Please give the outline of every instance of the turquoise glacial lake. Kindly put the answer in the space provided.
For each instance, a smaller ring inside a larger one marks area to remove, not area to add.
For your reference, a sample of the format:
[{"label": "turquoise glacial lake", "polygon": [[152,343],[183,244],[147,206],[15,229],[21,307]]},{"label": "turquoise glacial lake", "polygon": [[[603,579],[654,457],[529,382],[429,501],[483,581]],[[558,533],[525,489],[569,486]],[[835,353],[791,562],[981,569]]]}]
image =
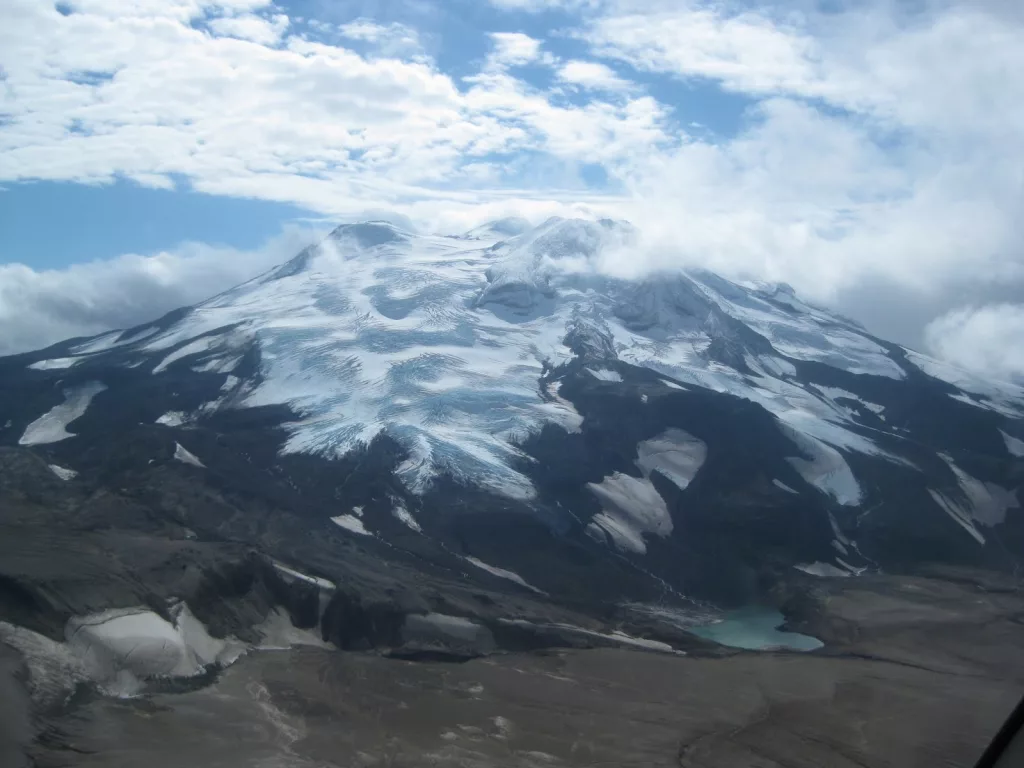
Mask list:
[{"label": "turquoise glacial lake", "polygon": [[823,643],[815,637],[798,633],[780,631],[779,627],[786,621],[779,611],[769,608],[753,606],[727,612],[720,621],[700,626],[689,627],[687,631],[702,638],[730,647],[748,650],[772,650],[781,649],[797,651],[811,651],[823,647]]}]

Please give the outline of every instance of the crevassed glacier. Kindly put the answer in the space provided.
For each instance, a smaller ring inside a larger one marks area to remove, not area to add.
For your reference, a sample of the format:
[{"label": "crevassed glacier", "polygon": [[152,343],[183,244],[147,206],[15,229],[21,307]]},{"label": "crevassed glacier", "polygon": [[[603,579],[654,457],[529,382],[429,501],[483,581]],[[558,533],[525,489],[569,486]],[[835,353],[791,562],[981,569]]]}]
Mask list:
[{"label": "crevassed glacier", "polygon": [[[668,272],[637,280],[609,277],[603,267],[608,256],[635,246],[636,232],[625,222],[555,219],[530,229],[511,221],[459,237],[420,235],[381,221],[347,225],[280,267],[179,314],[167,325],[149,325],[130,337],[116,331],[79,344],[70,354],[92,355],[116,348],[127,366],[149,361],[158,376],[181,364],[201,372],[224,375],[225,395],[194,414],[166,415],[160,423],[184,422],[222,408],[286,405],[295,413],[283,451],[342,456],[385,434],[408,451],[398,475],[412,491],[425,490],[439,473],[521,499],[536,492],[521,468],[527,460],[518,446],[548,423],[576,432],[584,428],[583,418],[557,388],[559,375],[541,385],[541,375],[580,354],[601,386],[619,386],[621,362],[662,373],[666,389],[705,388],[758,402],[798,435],[814,458],[803,468],[824,491],[853,503],[861,495],[844,461],[828,452],[859,452],[896,460],[869,438],[859,415],[882,408],[835,388],[803,386],[796,376],[798,361],[811,360],[849,371],[898,379],[907,374],[884,348],[855,324],[800,301],[785,286],[741,286],[702,271]],[[25,431],[28,439],[68,436],[57,423],[71,421],[63,411]],[[239,370],[251,349],[260,363],[256,375]],[[600,329],[581,341],[580,327]],[[912,365],[931,365],[908,353]]]}]

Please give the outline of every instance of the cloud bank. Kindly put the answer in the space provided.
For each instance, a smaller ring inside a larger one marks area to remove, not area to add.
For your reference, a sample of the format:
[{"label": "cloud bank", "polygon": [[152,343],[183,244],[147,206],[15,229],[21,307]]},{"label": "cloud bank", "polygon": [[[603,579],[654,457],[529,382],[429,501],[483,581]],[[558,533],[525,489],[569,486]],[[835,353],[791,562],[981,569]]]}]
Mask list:
[{"label": "cloud bank", "polygon": [[969,369],[986,372],[995,378],[1012,380],[1024,377],[1024,304],[996,304],[984,307],[959,309],[937,318],[925,328],[927,346],[939,356],[955,361]]},{"label": "cloud bank", "polygon": [[61,270],[38,271],[20,264],[0,265],[0,356],[40,348],[67,338],[92,335],[114,328],[128,328],[154,319],[171,310],[196,303],[287,260],[325,233],[312,229],[290,228],[257,250],[245,251],[186,243],[174,251],[148,255],[125,255],[114,259],[80,264]]},{"label": "cloud bank", "polygon": [[[644,234],[643,245],[624,268],[703,265],[729,276],[784,280],[812,299],[832,304],[864,321],[877,333],[915,343],[994,376],[1022,374],[1012,356],[977,352],[1023,342],[1006,297],[1024,295],[1024,78],[1024,12],[1009,0],[840,1],[826,11],[811,2],[725,4],[703,0],[491,0],[492,16],[481,16],[481,57],[445,69],[425,47],[415,24],[365,18],[333,26],[257,0],[74,0],[56,5],[36,0],[10,0],[0,11],[0,64],[5,95],[0,120],[0,182],[47,179],[99,184],[119,176],[160,188],[184,182],[201,192],[283,201],[337,218],[371,206],[400,212],[427,229],[458,231],[499,215],[606,214],[633,220]],[[689,105],[710,92],[739,113],[734,126],[697,125]],[[557,18],[547,34],[515,30],[516,19]],[[458,2],[435,6],[436,13],[466,14]],[[110,262],[132,275],[131,256]]]}]

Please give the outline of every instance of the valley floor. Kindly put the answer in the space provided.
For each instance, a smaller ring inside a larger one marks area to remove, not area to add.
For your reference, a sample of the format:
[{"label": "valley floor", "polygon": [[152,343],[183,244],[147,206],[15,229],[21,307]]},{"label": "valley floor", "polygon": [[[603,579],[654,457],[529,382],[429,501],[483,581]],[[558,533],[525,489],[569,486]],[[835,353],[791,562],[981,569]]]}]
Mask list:
[{"label": "valley floor", "polygon": [[460,664],[400,661],[374,655],[310,648],[250,653],[207,686],[125,700],[84,698],[53,719],[31,751],[37,767],[150,768],[263,766],[273,768],[461,766],[465,768],[563,766],[682,766],[686,768],[921,768],[971,766],[1024,692],[1024,600],[1013,587],[984,576],[948,572],[927,577],[878,576],[830,583],[826,614],[806,621],[827,643],[814,653],[737,653],[719,659],[624,650],[600,649],[497,655]]}]

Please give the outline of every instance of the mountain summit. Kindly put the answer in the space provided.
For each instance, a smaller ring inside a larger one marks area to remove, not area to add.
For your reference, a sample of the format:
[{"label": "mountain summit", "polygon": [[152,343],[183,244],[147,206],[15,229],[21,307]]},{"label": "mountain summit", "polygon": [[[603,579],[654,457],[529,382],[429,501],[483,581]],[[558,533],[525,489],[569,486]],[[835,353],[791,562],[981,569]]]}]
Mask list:
[{"label": "mountain summit", "polygon": [[353,548],[416,573],[439,574],[583,609],[669,599],[743,605],[796,582],[939,562],[1013,569],[1024,554],[1019,488],[1024,480],[1024,389],[984,381],[871,335],[857,323],[801,301],[787,285],[738,284],[701,270],[663,272],[632,281],[607,275],[602,265],[635,249],[638,233],[626,222],[552,219],[536,227],[506,219],[459,237],[421,235],[380,220],[343,226],[287,263],[238,287],[144,325],[0,360],[0,444],[42,459],[53,470],[49,483],[86,490],[101,523],[111,513],[95,494],[120,494],[155,526],[210,541],[241,541],[271,557],[337,577]]}]

